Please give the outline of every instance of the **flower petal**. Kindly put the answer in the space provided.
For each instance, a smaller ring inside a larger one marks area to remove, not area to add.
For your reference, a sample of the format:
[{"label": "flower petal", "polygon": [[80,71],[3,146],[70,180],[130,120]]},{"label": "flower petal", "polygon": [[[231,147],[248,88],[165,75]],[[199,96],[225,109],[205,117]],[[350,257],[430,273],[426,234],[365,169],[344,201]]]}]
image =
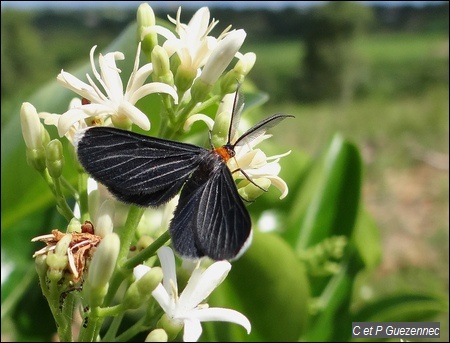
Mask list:
[{"label": "flower petal", "polygon": [[202,332],[202,329],[200,321],[196,319],[189,318],[184,320],[184,326],[183,341],[186,342],[197,342]]},{"label": "flower petal", "polygon": [[173,285],[177,288],[177,281],[175,259],[174,254],[171,248],[164,246],[159,249],[157,253],[160,260],[161,266],[163,270],[163,285],[167,292],[172,298],[176,298],[178,295],[178,289],[175,290],[177,294],[173,294]]},{"label": "flower petal", "polygon": [[128,94],[132,94],[138,89],[142,86],[148,77],[153,71],[153,67],[152,63],[147,63],[136,71],[136,73],[132,75],[127,86],[125,97],[125,99],[129,100],[128,98]]},{"label": "flower petal", "polygon": [[82,97],[92,102],[98,102],[102,100],[97,96],[96,92],[92,86],[80,80],[71,74],[62,70],[57,77],[57,81],[61,83],[62,85],[76,93]]},{"label": "flower petal", "polygon": [[281,193],[280,199],[282,199],[287,196],[288,192],[288,187],[285,181],[279,177],[277,176],[275,177],[269,177],[269,178],[274,186],[280,190],[282,194]]},{"label": "flower petal", "polygon": [[192,17],[188,24],[188,32],[191,37],[195,39],[195,38],[200,37],[206,34],[207,33],[207,29],[209,25],[210,12],[208,7],[201,7]]},{"label": "flower petal", "polygon": [[224,39],[219,42],[212,52],[205,65],[199,78],[207,84],[212,85],[217,81],[218,77],[222,74],[242,45],[246,37],[246,32],[242,29],[233,31],[226,35]]},{"label": "flower petal", "polygon": [[148,131],[149,129],[150,131],[150,122],[148,118],[143,112],[133,105],[126,101],[125,101],[121,103],[120,104],[118,108],[118,113],[123,114],[127,117],[134,123],[144,130]]},{"label": "flower petal", "polygon": [[251,333],[251,324],[247,317],[235,310],[222,308],[207,308],[195,311],[195,314],[190,314],[201,322],[212,321],[218,321],[229,322],[234,323],[240,325],[246,329],[247,333]]},{"label": "flower petal", "polygon": [[166,290],[162,284],[159,284],[152,293],[152,295],[164,311],[166,313],[170,316],[173,314],[175,305],[174,299],[168,294]]},{"label": "flower petal", "polygon": [[57,128],[58,126],[58,134],[62,137],[67,133],[72,125],[80,120],[90,117],[91,116],[86,113],[80,109],[70,109],[59,117],[58,123]]},{"label": "flower petal", "polygon": [[118,101],[123,98],[123,86],[122,81],[120,75],[120,69],[117,68],[116,64],[116,60],[124,59],[124,55],[120,52],[112,52],[105,55],[99,54],[99,63],[101,71],[101,79],[104,83],[104,87],[109,99],[113,99]]},{"label": "flower petal", "polygon": [[173,33],[173,32],[166,28],[158,25],[153,25],[155,26],[150,26],[145,28],[142,32],[141,37],[141,41],[147,34],[156,33],[166,38],[166,42],[169,41],[174,41],[178,40],[176,36]]},{"label": "flower petal", "polygon": [[207,298],[216,287],[224,280],[231,268],[231,264],[227,261],[218,261],[209,266],[202,274],[199,269],[195,269],[185,288],[180,296],[179,301],[180,306],[182,306],[188,309],[193,309],[202,301]]},{"label": "flower petal", "polygon": [[214,125],[214,120],[208,116],[204,114],[199,113],[197,114],[191,115],[185,122],[183,126],[183,130],[187,132],[188,131],[189,131],[194,122],[198,121],[202,121],[206,124],[210,131],[211,131]]},{"label": "flower petal", "polygon": [[170,95],[174,98],[175,103],[178,103],[178,96],[175,89],[171,86],[167,84],[158,82],[151,82],[153,83],[146,84],[141,87],[134,92],[129,99],[130,104],[134,104],[140,99],[147,95],[154,93],[166,93]]}]

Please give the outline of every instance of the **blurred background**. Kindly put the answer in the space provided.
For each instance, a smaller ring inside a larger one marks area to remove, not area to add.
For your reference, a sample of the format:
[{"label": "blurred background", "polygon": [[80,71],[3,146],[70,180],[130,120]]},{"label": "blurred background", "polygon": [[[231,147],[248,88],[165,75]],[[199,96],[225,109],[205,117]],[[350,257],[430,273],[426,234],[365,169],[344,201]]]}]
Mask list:
[{"label": "blurred background", "polygon": [[[256,65],[248,77],[258,88],[271,96],[264,108],[267,115],[278,112],[296,115],[295,126],[276,136],[281,145],[304,151],[313,156],[320,153],[334,132],[339,132],[359,146],[364,162],[362,200],[381,232],[382,258],[376,271],[370,275],[371,291],[382,294],[423,290],[448,295],[449,283],[449,68],[449,6],[447,1],[403,1],[305,2],[283,1],[251,2],[175,2],[149,2],[158,18],[175,17],[179,5],[183,5],[182,18],[188,18],[201,6],[210,6],[211,16],[220,21],[215,32],[221,32],[227,24],[244,29],[248,35],[241,52],[254,51],[257,55]],[[17,107],[44,84],[54,80],[61,69],[71,69],[84,64],[92,46],[97,44],[102,51],[135,19],[137,6],[142,2],[52,2],[19,2],[1,1],[1,111],[2,128],[14,116],[18,116]],[[441,322],[441,341],[448,341],[448,312],[434,319]]]}]

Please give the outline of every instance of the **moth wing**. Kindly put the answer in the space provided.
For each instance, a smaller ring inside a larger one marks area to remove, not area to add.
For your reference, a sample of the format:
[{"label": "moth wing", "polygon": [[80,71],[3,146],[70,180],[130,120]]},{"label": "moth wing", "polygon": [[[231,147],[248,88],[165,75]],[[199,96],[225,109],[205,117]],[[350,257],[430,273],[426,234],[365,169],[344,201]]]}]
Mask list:
[{"label": "moth wing", "polygon": [[170,226],[173,246],[180,255],[190,258],[197,258],[205,255],[215,260],[233,259],[239,254],[250,236],[251,228],[251,220],[248,212],[238,192],[230,171],[223,161],[220,166],[206,178],[200,167],[186,183],[181,193],[179,202]]},{"label": "moth wing", "polygon": [[76,141],[78,159],[87,172],[96,180],[106,186],[112,194],[122,201],[142,206],[158,206],[168,201],[176,195],[190,175],[198,166],[201,154],[209,150],[190,144],[150,137],[129,131],[108,127],[93,127],[86,130]]}]

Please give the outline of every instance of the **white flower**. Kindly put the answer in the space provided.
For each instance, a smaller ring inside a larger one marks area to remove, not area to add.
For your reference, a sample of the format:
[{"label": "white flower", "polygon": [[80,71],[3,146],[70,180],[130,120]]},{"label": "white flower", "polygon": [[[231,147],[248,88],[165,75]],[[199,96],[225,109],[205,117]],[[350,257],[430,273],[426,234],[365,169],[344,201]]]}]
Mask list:
[{"label": "white flower", "polygon": [[245,31],[241,29],[231,32],[222,40],[218,43],[204,67],[199,78],[208,85],[213,85],[228,66],[233,58],[237,54],[245,39],[246,35]]},{"label": "white flower", "polygon": [[280,158],[288,155],[292,152],[290,151],[283,154],[267,157],[265,153],[260,149],[254,149],[254,147],[262,141],[271,137],[273,135],[261,135],[245,145],[235,147],[235,157],[230,159],[227,164],[231,171],[242,170],[246,175],[246,176],[240,171],[233,173],[233,177],[242,179],[247,177],[251,179],[266,178],[277,188],[282,192],[280,199],[283,199],[288,193],[288,187],[284,180],[279,177],[278,175],[281,169],[279,162]]},{"label": "white flower", "polygon": [[[281,170],[279,160],[283,157],[289,155],[291,151],[278,155],[268,157],[261,149],[255,149],[254,147],[263,141],[273,136],[269,134],[265,134],[251,140],[247,144],[234,146],[235,157],[228,160],[227,164],[235,179],[241,179],[248,178],[252,179],[266,178],[272,184],[281,191],[280,199],[283,199],[288,193],[288,187],[284,180],[277,176]],[[232,94],[226,94],[223,98],[217,111],[215,121],[203,114],[194,115],[187,119],[184,125],[185,131],[189,130],[193,123],[197,121],[203,121],[212,132],[212,140],[214,144],[225,144],[228,137],[224,137],[224,135],[228,136],[228,129],[231,115],[234,110],[235,116],[239,116],[243,108],[244,104],[238,101],[236,105],[240,108],[234,108],[236,95]],[[230,143],[233,144],[240,137],[235,131]],[[215,126],[221,127],[217,131],[222,135],[215,136]]]},{"label": "white flower", "polygon": [[226,36],[230,26],[225,29],[217,38],[208,35],[217,24],[218,22],[213,19],[210,23],[210,13],[207,7],[200,8],[192,17],[188,24],[183,24],[180,19],[181,15],[181,7],[179,7],[177,14],[176,20],[169,17],[169,19],[175,26],[176,35],[166,28],[157,25],[146,28],[143,32],[142,37],[145,37],[146,34],[155,32],[166,38],[163,47],[167,52],[170,58],[175,52],[179,56],[180,62],[180,68],[186,70],[190,70],[198,72],[200,68],[204,66],[208,60],[211,54],[221,40]]},{"label": "white flower", "polygon": [[[76,133],[80,130],[87,127],[86,123],[83,119],[72,123],[72,124],[69,128],[64,134],[71,144],[74,145],[74,138]],[[45,112],[40,112],[39,115],[40,118],[44,119],[44,124],[49,125],[53,125],[57,127],[60,119],[61,115],[53,113]],[[79,108],[83,105],[81,99],[77,98],[73,98],[69,105],[69,110]]]},{"label": "white flower", "polygon": [[[210,321],[223,321],[235,323],[243,326],[249,334],[251,330],[251,325],[247,318],[242,314],[234,310],[222,308],[209,308],[207,303],[200,303],[208,297],[211,293],[225,278],[231,268],[231,264],[227,261],[219,261],[212,264],[204,272],[197,266],[194,270],[184,291],[178,296],[175,259],[172,249],[168,247],[163,247],[159,249],[158,254],[163,272],[163,284],[158,285],[152,294],[170,319],[176,324],[184,324],[184,329],[183,340],[193,342],[198,340],[202,332],[201,322]],[[135,268],[134,273],[137,278],[142,277],[149,268],[141,265]]]},{"label": "white flower", "polygon": [[80,80],[71,74],[63,71],[58,75],[57,80],[65,86],[73,91],[85,99],[85,103],[70,109],[59,117],[57,128],[60,136],[65,135],[73,125],[81,120],[92,117],[104,120],[110,117],[119,122],[123,121],[134,123],[145,130],[150,130],[150,122],[147,116],[140,110],[134,106],[138,100],[149,94],[156,93],[166,93],[170,95],[178,102],[178,97],[174,88],[169,85],[163,83],[155,82],[144,84],[147,78],[153,71],[153,67],[151,63],[146,64],[139,68],[140,43],[139,43],[134,66],[124,93],[122,81],[120,77],[120,70],[116,66],[116,60],[120,60],[124,59],[123,53],[117,51],[109,53],[105,55],[99,54],[99,58],[100,74],[96,69],[94,61],[94,53],[96,46],[93,47],[90,52],[90,59],[93,73],[104,92],[95,84],[91,77],[87,74],[88,84]]}]

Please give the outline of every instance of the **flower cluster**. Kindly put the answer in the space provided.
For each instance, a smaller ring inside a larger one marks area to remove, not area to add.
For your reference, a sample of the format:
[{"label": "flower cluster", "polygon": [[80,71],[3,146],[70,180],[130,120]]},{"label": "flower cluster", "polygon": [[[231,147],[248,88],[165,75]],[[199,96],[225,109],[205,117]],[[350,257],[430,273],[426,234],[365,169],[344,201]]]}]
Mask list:
[{"label": "flower cluster", "polygon": [[[210,20],[209,8],[201,7],[186,25],[181,21],[181,7],[174,18],[169,18],[174,30],[156,24],[153,9],[146,2],[138,7],[137,18],[139,40],[132,70],[125,87],[118,63],[126,58],[124,53],[116,51],[96,55],[96,46],[92,47],[89,55],[92,74],[87,73],[85,82],[63,69],[57,77],[57,82],[77,94],[64,113],[38,112],[32,104],[24,103],[21,110],[22,133],[26,144],[28,163],[40,173],[55,196],[57,209],[68,221],[67,233],[54,229],[51,234],[35,237],[32,242],[42,241],[47,245],[34,254],[41,285],[56,321],[60,340],[72,341],[71,325],[76,302],[63,300],[73,289],[82,289],[80,299],[83,306],[81,314],[84,318],[78,340],[97,340],[104,319],[109,316],[116,318],[103,339],[131,340],[138,330],[151,329],[147,340],[172,340],[184,326],[183,341],[197,341],[202,333],[201,321],[226,321],[241,325],[250,334],[251,324],[244,315],[234,310],[210,307],[204,301],[223,280],[231,269],[229,261],[198,261],[183,292],[178,295],[177,268],[172,250],[165,245],[170,238],[167,231],[178,197],[156,209],[146,209],[117,202],[102,185],[89,178],[76,159],[78,181],[76,188],[64,179],[63,170],[65,163],[63,140],[51,138],[43,124],[55,126],[60,137],[65,137],[69,143],[68,147],[74,149],[81,134],[92,126],[109,126],[132,131],[134,125],[145,131],[151,130],[152,118],[160,116],[158,137],[165,139],[189,140],[192,124],[197,121],[205,123],[211,134],[211,142],[215,144],[233,144],[238,136],[229,137],[230,118],[236,114],[236,92],[255,63],[255,53],[240,53],[246,34],[243,29],[233,30],[229,26],[216,37],[211,34],[219,21]],[[269,157],[255,145],[271,137],[264,134],[246,144],[234,147],[235,155],[228,159],[227,164],[235,180],[241,180],[237,186],[242,198],[253,201],[272,184],[279,189],[283,199],[288,193],[287,185],[279,176],[280,169],[279,160],[288,153]],[[125,310],[141,308],[142,318],[136,325],[115,336]],[[161,101],[161,113],[150,113],[141,105],[152,94],[158,94]],[[75,208],[69,207],[66,197],[69,192],[77,202]],[[113,306],[112,300],[121,295],[124,284],[123,302]],[[141,54],[146,55],[147,61],[141,64]],[[210,114],[215,105],[218,109],[215,116]],[[205,270],[204,263],[210,264]]]}]

